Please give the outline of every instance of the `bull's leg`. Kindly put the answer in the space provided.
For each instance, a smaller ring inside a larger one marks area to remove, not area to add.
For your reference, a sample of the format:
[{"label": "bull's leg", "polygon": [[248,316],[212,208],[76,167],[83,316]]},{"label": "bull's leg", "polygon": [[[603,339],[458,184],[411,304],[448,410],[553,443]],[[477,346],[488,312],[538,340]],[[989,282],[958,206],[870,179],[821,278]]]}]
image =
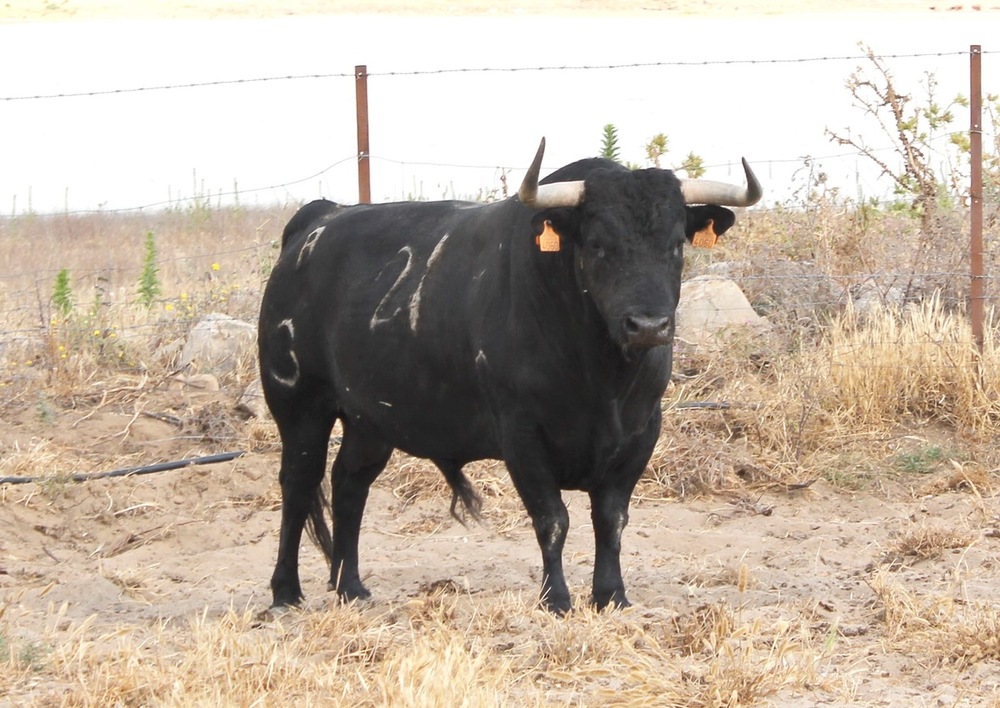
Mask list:
[{"label": "bull's leg", "polygon": [[637,483],[643,472],[655,446],[660,431],[660,417],[657,413],[639,440],[630,447],[630,456],[621,466],[606,475],[601,486],[590,491],[591,513],[595,537],[595,561],[592,591],[592,603],[602,609],[610,605],[625,607],[630,605],[626,595],[621,570],[621,536],[628,522],[628,510],[631,496]]},{"label": "bull's leg", "polygon": [[557,487],[552,494],[538,494],[535,489],[535,495],[530,502],[521,495],[533,524],[536,536],[541,550],[543,566],[543,574],[541,597],[547,608],[557,614],[563,614],[573,609],[563,570],[562,555],[569,524],[568,512]]},{"label": "bull's leg", "polygon": [[623,497],[620,493],[600,489],[591,492],[591,513],[595,537],[595,561],[593,581],[592,601],[595,606],[602,609],[610,604],[620,607],[630,606],[625,591],[620,562],[621,544],[621,535],[628,521],[628,496]]},{"label": "bull's leg", "polygon": [[278,418],[282,441],[282,453],[279,480],[282,491],[282,513],[278,557],[271,581],[273,606],[297,605],[303,597],[298,572],[299,550],[303,528],[309,515],[319,504],[320,485],[326,468],[327,448],[333,418],[303,416],[292,422],[286,417]]},{"label": "bull's leg", "polygon": [[555,475],[551,472],[539,441],[507,435],[512,444],[504,456],[510,476],[531,519],[542,556],[543,572],[541,599],[549,610],[558,614],[563,614],[573,609],[563,570],[562,553],[569,526],[569,517]]},{"label": "bull's leg", "polygon": [[342,445],[333,465],[333,548],[329,588],[336,591],[343,600],[370,598],[370,594],[360,579],[358,549],[360,528],[370,486],[382,471],[387,463],[393,448],[376,436],[362,432],[361,427],[346,421]]}]

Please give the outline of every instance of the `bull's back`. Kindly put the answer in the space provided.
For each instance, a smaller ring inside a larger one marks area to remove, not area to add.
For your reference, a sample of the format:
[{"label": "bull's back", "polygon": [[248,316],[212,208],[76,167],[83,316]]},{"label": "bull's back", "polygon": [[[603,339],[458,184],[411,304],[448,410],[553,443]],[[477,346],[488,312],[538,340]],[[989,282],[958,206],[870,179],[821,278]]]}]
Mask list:
[{"label": "bull's back", "polygon": [[[419,456],[470,459],[499,456],[490,414],[476,375],[476,323],[471,321],[482,287],[484,251],[479,230],[466,228],[466,219],[481,207],[468,205],[398,204],[341,208],[313,207],[312,219],[300,219],[294,234],[286,231],[282,253],[265,293],[261,322],[261,362],[293,358],[303,381],[328,387],[338,403],[337,414],[367,423],[383,435],[392,445]],[[265,340],[290,348],[284,355]]]}]

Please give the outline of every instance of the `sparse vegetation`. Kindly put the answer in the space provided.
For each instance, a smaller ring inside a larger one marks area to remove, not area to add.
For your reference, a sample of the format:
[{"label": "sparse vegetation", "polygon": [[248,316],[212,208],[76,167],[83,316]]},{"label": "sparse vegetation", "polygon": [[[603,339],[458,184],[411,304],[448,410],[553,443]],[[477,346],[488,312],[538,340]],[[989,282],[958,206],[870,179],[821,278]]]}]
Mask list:
[{"label": "sparse vegetation", "polygon": [[[922,696],[928,683],[923,666],[961,687],[970,705],[996,703],[997,617],[995,595],[1000,413],[1000,325],[991,321],[983,351],[974,346],[963,305],[968,287],[955,276],[953,251],[926,249],[922,212],[849,202],[813,180],[803,206],[748,211],[714,251],[687,254],[687,275],[726,272],[771,321],[767,335],[736,337],[718,354],[679,352],[664,409],[663,432],[640,488],[626,547],[643,538],[646,549],[625,559],[639,599],[633,609],[598,614],[586,607],[586,578],[571,573],[577,611],[558,619],[533,608],[534,578],[511,590],[489,581],[519,575],[505,565],[485,579],[451,570],[461,556],[478,572],[494,560],[477,545],[487,539],[534,550],[532,530],[500,463],[478,463],[470,475],[486,501],[483,526],[450,538],[446,485],[431,464],[397,453],[373,491],[384,509],[371,532],[381,545],[366,560],[381,600],[341,607],[322,594],[324,567],[315,557],[303,566],[310,597],[303,612],[262,613],[280,503],[276,481],[277,433],[270,421],[239,418],[232,403],[254,375],[254,361],[243,360],[211,391],[175,371],[176,342],[200,317],[218,311],[253,322],[264,282],[277,256],[276,238],[295,208],[198,208],[137,215],[18,216],[0,221],[3,331],[0,347],[0,476],[43,476],[38,485],[0,485],[0,513],[11,519],[0,545],[0,695],[15,705],[333,704],[338,705],[667,705],[712,707],[821,702],[862,705],[857,681],[899,682]],[[254,457],[216,471],[82,487],[69,481],[70,474],[192,452],[249,449]],[[443,558],[429,581],[393,556],[423,544]],[[73,616],[80,583],[116,611]],[[961,224],[956,202],[936,201],[938,223]],[[199,559],[225,527],[224,562]],[[574,534],[586,535],[586,499],[574,497]],[[17,266],[26,241],[38,254],[31,272]],[[617,155],[617,132],[606,125],[604,150]],[[732,555],[697,542],[718,534]],[[899,262],[920,266],[901,275]]]},{"label": "sparse vegetation", "polygon": [[69,273],[68,269],[64,268],[57,273],[53,289],[52,301],[56,310],[62,318],[68,317],[72,312],[74,305],[74,300],[70,283]]},{"label": "sparse vegetation", "polygon": [[[597,614],[585,608],[562,620],[537,612],[524,594],[469,595],[454,579],[411,590],[405,603],[356,609],[322,606],[276,618],[236,609],[180,621],[120,625],[39,617],[32,625],[50,628],[20,640],[0,608],[6,663],[0,690],[29,704],[45,703],[57,691],[68,703],[222,703],[283,702],[311,695],[345,704],[420,703],[418,695],[449,703],[546,705],[554,701],[644,703],[702,706],[748,705],[812,691],[849,698],[852,688],[835,670],[854,661],[858,632],[870,633],[899,652],[959,670],[991,660],[989,604],[946,607],[929,588],[927,598],[904,593],[895,576],[975,550],[994,517],[998,456],[990,442],[1000,429],[996,344],[976,352],[961,306],[937,294],[911,306],[856,307],[850,294],[855,262],[877,271],[917,238],[918,221],[881,212],[866,215],[821,201],[813,214],[749,211],[716,252],[691,258],[690,276],[721,262],[744,263],[734,275],[754,301],[768,306],[773,328],[765,338],[736,339],[718,355],[678,355],[675,381],[665,400],[664,432],[637,494],[640,506],[669,499],[708,500],[707,525],[721,528],[744,516],[766,520],[773,506],[760,495],[801,488],[808,495],[820,479],[832,495],[959,495],[980,511],[965,525],[926,523],[887,531],[880,546],[857,551],[877,569],[872,595],[891,612],[852,610],[850,627],[817,620],[810,610],[751,599],[770,592],[769,571],[738,560],[722,568],[693,567],[681,580],[692,593],[722,593],[706,606]],[[271,239],[227,242],[227,234],[261,233],[262,223],[284,224],[294,207],[273,212],[218,210],[190,222],[184,213],[164,214],[138,230],[133,216],[78,217],[71,229],[97,218],[102,234],[157,232],[163,254],[153,262],[163,306],[148,308],[127,295],[149,264],[149,247],[141,238],[94,258],[92,249],[52,251],[67,271],[83,274],[79,289],[95,288],[94,304],[71,316],[89,335],[67,340],[67,358],[51,369],[44,339],[25,336],[4,349],[5,412],[34,409],[37,422],[49,429],[117,411],[122,417],[107,439],[85,450],[38,438],[0,449],[0,475],[44,474],[52,480],[19,503],[9,492],[4,503],[76,505],[80,490],[65,475],[140,459],[144,447],[130,447],[137,415],[159,414],[172,428],[217,450],[240,446],[273,458],[279,449],[272,424],[240,421],[221,401],[236,395],[227,385],[252,378],[252,362],[245,362],[219,395],[164,411],[171,361],[156,352],[204,314],[220,310],[252,321],[274,251]],[[128,521],[142,526],[113,536],[96,556],[108,562],[168,541],[183,528],[160,497],[145,497],[134,487],[77,511],[112,529]],[[397,454],[380,483],[399,526],[391,533],[414,542],[443,533],[449,520],[419,510],[447,498],[446,486],[431,464]],[[499,463],[479,465],[471,475],[487,502],[483,523],[509,544],[531,543],[523,511]],[[240,482],[210,513],[275,514],[280,505],[274,480],[265,476],[251,495]],[[102,579],[128,602],[155,603],[163,590],[134,565],[104,568]],[[11,330],[31,333],[30,309],[16,306],[18,294],[32,304],[31,273],[6,295]],[[4,222],[3,231],[43,243],[59,233],[45,217]],[[758,274],[780,272],[785,248],[818,253],[810,271],[767,281]],[[874,218],[893,223],[901,237],[892,251],[858,235]],[[100,355],[116,339],[134,364],[112,363]],[[715,410],[673,410],[675,401],[727,402]],[[930,636],[926,647],[906,639]],[[66,531],[44,526],[53,539]],[[268,569],[257,572],[263,590]]]},{"label": "sparse vegetation", "polygon": [[145,247],[142,271],[139,280],[138,292],[139,302],[148,308],[152,306],[154,302],[161,292],[161,287],[157,276],[158,270],[155,237],[153,231],[147,231],[145,238]]},{"label": "sparse vegetation", "polygon": [[[603,127],[602,144],[598,156],[616,162],[624,164],[631,169],[639,169],[640,165],[628,161],[622,162],[617,126],[609,123]],[[659,168],[667,166],[661,164],[663,157],[668,153],[669,139],[665,133],[658,133],[650,138],[644,146],[645,155],[648,166]],[[705,171],[703,159],[691,151],[680,164],[670,167],[677,171],[683,171],[691,178],[698,178],[704,175]]]},{"label": "sparse vegetation", "polygon": [[617,128],[611,123],[604,125],[601,149],[598,156],[616,162],[620,162],[620,150],[618,144]]}]

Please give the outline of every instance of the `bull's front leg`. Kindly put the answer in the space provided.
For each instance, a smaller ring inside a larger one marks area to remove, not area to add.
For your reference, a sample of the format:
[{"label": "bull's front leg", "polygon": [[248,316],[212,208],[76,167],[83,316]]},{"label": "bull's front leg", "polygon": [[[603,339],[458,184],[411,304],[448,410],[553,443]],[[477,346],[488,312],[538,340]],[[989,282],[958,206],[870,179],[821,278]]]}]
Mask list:
[{"label": "bull's front leg", "polygon": [[626,595],[621,568],[621,538],[629,519],[628,510],[633,491],[651,456],[660,431],[660,416],[658,409],[645,430],[628,448],[630,455],[605,476],[600,486],[590,490],[591,512],[595,538],[595,561],[592,592],[592,602],[599,610],[608,606],[625,607],[630,605]]},{"label": "bull's front leg", "polygon": [[543,567],[543,576],[541,592],[541,599],[549,610],[557,614],[564,614],[573,609],[563,570],[562,555],[569,524],[568,512],[557,490],[554,500],[546,499],[545,503],[528,505],[527,499],[525,505],[531,518],[535,532],[541,551]]},{"label": "bull's front leg", "polygon": [[627,495],[623,497],[619,490],[600,489],[591,492],[591,513],[595,538],[595,559],[592,594],[592,603],[601,610],[611,604],[617,607],[626,607],[631,605],[626,596],[620,561],[622,533],[628,522],[628,509],[629,499]]},{"label": "bull's front leg", "polygon": [[557,614],[564,614],[573,609],[563,570],[562,554],[569,526],[569,517],[567,509],[561,498],[561,491],[554,475],[545,463],[543,455],[531,455],[531,449],[536,446],[521,439],[505,458],[510,476],[531,519],[542,555],[543,575],[541,593],[541,600],[549,610]]}]

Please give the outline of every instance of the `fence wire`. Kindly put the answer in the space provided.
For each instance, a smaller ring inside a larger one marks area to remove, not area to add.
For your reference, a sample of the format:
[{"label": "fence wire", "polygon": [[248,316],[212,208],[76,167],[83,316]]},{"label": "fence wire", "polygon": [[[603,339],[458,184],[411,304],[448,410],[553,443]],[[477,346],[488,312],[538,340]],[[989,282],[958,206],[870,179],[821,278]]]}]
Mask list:
[{"label": "fence wire", "polygon": [[[0,353],[12,346],[37,344],[52,326],[45,314],[51,310],[50,291],[59,269],[19,267],[0,271],[0,313],[10,325],[0,336]],[[785,58],[652,62],[586,65],[456,68],[403,71],[367,71],[368,77],[395,77],[412,78],[453,74],[484,75],[551,72],[622,71],[653,68],[682,68],[743,65],[775,66],[827,62],[865,62],[868,55],[862,54]],[[0,103],[59,100],[251,85],[266,83],[309,82],[355,78],[355,72],[334,72],[193,82],[47,94],[1,96]],[[24,219],[73,217],[97,214],[116,215],[187,209],[186,205],[283,189],[314,180],[345,164],[358,160],[357,154],[341,157],[313,174],[277,184],[246,189],[213,192],[199,196],[149,202],[136,206],[112,209],[70,210],[47,214],[14,215],[0,222],[0,236],[4,236],[3,227]],[[868,283],[884,290],[896,282],[917,278],[958,282],[969,278],[968,272],[941,270],[930,272],[856,272],[834,278],[833,295],[801,299],[794,304],[803,309],[826,310],[842,306],[852,287]],[[214,250],[194,255],[158,257],[157,267],[186,262],[194,263],[253,255],[263,260],[273,252],[275,240],[280,236],[281,224],[272,229],[273,238],[247,247]],[[404,160],[389,154],[373,154],[365,157],[406,168],[443,168],[453,170],[494,170],[501,172],[523,170],[526,166]],[[156,321],[112,327],[121,336],[151,336],[167,328],[193,327],[198,318],[176,315]],[[747,287],[793,282],[826,285],[832,278],[819,274],[743,274],[737,279]],[[136,282],[142,270],[136,267],[88,267],[72,274],[76,283],[86,283],[103,278],[114,278],[121,282]],[[864,151],[837,151],[818,156],[782,157],[756,160],[760,166],[814,163],[827,161],[865,158]],[[967,51],[878,55],[881,60],[924,60],[969,56]],[[963,131],[954,131],[930,137],[930,145],[946,144]],[[961,308],[965,303],[964,297],[953,294],[942,296],[947,307]],[[178,303],[176,297],[156,299],[152,306],[159,310]],[[872,154],[891,153],[895,147],[872,148]],[[729,167],[728,163],[704,166],[708,169]],[[889,200],[872,200],[874,204],[888,205]],[[988,130],[986,137],[997,140]]]},{"label": "fence wire", "polygon": [[[648,68],[683,68],[721,66],[770,65],[789,65],[851,61],[863,61],[867,56],[863,54],[791,58],[672,61],[546,66],[451,68],[397,71],[368,71],[367,77],[407,77],[436,76],[452,74],[499,74],[590,71],[597,70],[622,70]],[[0,102],[47,100],[120,95],[134,93],[182,90],[212,87],[249,85],[263,83],[355,78],[354,72],[328,73],[273,76],[206,81],[59,93],[6,96],[0,96]],[[969,56],[967,51],[948,52],[888,54],[878,56],[883,59],[922,59]],[[983,55],[990,55],[990,51],[982,51]]]}]

